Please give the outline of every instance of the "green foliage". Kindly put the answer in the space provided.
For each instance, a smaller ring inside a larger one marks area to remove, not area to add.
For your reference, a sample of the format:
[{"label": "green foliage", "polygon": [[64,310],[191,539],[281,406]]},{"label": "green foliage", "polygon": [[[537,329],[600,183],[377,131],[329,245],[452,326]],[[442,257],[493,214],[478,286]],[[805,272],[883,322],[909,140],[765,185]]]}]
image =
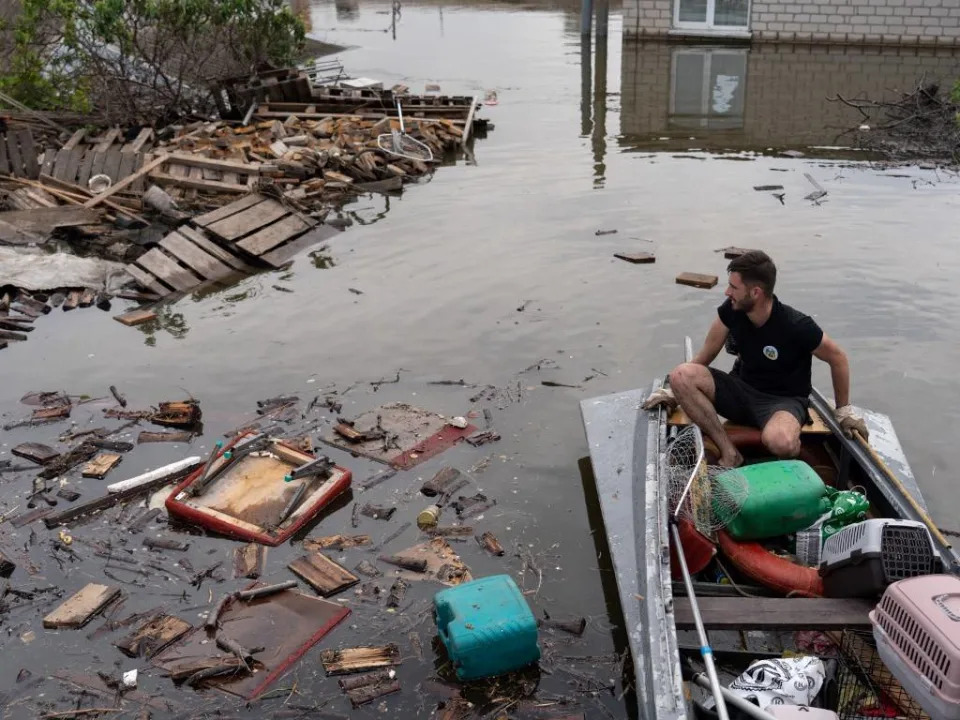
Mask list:
[{"label": "green foliage", "polygon": [[[21,0],[21,13],[6,30],[13,41],[7,74],[0,76],[0,89],[36,109],[58,109],[87,110],[91,103],[105,100],[130,106],[151,91],[165,97],[148,99],[154,107],[181,101],[181,80],[194,81],[205,74],[207,64],[216,56],[215,67],[229,67],[224,58],[247,70],[265,62],[284,66],[295,62],[303,48],[305,33],[303,22],[292,13],[284,0]],[[136,88],[127,91],[129,97],[116,97],[118,87]]]},{"label": "green foliage", "polygon": [[956,80],[950,93],[950,102],[956,105],[960,105],[960,79]]}]

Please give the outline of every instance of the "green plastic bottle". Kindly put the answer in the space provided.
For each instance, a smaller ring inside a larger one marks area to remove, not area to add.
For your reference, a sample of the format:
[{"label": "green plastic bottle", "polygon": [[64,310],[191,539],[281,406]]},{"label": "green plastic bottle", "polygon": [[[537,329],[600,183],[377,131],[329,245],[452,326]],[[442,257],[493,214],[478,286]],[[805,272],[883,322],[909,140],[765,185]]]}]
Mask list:
[{"label": "green plastic bottle", "polygon": [[[743,474],[748,488],[747,497],[739,512],[727,526],[727,530],[732,537],[743,540],[768,538],[789,534],[808,527],[832,507],[826,487],[811,465],[799,460],[779,460],[745,466],[731,472]],[[722,493],[723,479],[729,475],[725,473],[718,476],[716,482],[722,487],[717,491]]]}]

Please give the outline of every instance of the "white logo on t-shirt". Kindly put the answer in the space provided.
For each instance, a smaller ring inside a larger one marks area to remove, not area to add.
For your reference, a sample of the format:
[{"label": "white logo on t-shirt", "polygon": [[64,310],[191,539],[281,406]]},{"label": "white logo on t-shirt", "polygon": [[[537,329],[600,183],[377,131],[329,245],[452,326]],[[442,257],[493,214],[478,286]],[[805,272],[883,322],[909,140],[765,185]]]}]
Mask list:
[{"label": "white logo on t-shirt", "polygon": [[774,361],[778,359],[779,354],[777,348],[771,345],[763,347],[763,352],[764,356],[770,360]]}]

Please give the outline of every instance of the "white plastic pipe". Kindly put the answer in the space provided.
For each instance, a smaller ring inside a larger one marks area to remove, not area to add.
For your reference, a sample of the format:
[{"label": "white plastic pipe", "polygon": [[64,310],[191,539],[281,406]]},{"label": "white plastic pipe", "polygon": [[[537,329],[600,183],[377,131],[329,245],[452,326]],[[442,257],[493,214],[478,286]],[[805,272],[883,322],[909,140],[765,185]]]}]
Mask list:
[{"label": "white plastic pipe", "polygon": [[202,464],[202,459],[198,456],[192,456],[128,479],[107,486],[108,493],[116,493],[147,484],[164,476],[164,475],[173,474],[193,465]]}]

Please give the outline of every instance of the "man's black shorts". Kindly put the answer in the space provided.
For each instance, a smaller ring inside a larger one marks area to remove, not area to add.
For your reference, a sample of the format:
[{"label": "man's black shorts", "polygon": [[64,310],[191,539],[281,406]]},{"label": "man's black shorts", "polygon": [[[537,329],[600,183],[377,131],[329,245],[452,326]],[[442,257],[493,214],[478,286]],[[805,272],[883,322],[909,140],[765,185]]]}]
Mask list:
[{"label": "man's black shorts", "polygon": [[719,415],[736,424],[756,427],[762,429],[776,411],[786,411],[795,416],[802,427],[808,420],[809,399],[800,397],[784,397],[761,392],[746,383],[738,377],[711,367],[709,368],[715,384],[715,408]]}]

